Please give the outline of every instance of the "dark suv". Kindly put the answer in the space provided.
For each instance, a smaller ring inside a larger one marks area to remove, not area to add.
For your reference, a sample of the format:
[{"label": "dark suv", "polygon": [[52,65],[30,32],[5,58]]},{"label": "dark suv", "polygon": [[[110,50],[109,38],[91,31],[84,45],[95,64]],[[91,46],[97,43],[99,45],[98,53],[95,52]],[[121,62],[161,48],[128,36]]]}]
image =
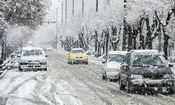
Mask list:
[{"label": "dark suv", "polygon": [[168,93],[174,93],[174,84],[175,77],[170,67],[174,66],[169,64],[168,64],[164,57],[161,55],[160,55],[158,51],[154,50],[134,50],[129,52],[121,65],[121,70],[119,74],[119,78],[120,90],[122,90],[126,89],[127,92],[130,92],[135,89],[144,89],[146,88],[159,90],[167,90]]}]

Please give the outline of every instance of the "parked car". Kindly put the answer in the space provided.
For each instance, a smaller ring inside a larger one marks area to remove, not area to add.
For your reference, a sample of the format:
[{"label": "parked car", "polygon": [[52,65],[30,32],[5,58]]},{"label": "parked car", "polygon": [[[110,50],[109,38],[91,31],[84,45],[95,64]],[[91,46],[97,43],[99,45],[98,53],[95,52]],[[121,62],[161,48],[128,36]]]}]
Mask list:
[{"label": "parked car", "polygon": [[89,64],[88,63],[88,56],[84,50],[85,49],[79,48],[73,48],[68,54],[67,59],[68,57],[68,64],[81,63]]},{"label": "parked car", "polygon": [[173,50],[172,49],[170,57],[170,61],[171,63],[175,63],[175,51]]},{"label": "parked car", "polygon": [[102,61],[103,64],[104,62],[104,66],[102,70],[102,78],[103,80],[107,79],[110,80],[115,79],[119,79],[119,76],[120,66],[123,61],[123,60],[125,57],[127,53],[126,51],[112,51],[108,53],[107,61]]},{"label": "parked car", "polygon": [[47,54],[46,56],[42,48],[34,47],[25,47],[24,49],[23,47],[21,54],[19,64],[19,71],[20,71],[35,70],[33,71],[42,70],[47,71],[47,58],[46,60]]},{"label": "parked car", "polygon": [[126,89],[127,92],[130,92],[134,90],[135,89],[150,89],[159,90],[166,89],[168,93],[174,93],[174,82],[175,78],[173,73],[170,67],[174,66],[172,65],[167,63],[167,62],[165,59],[158,51],[154,50],[132,50],[134,51],[130,51],[126,56],[126,57],[121,65],[121,70],[119,76],[120,91]]}]

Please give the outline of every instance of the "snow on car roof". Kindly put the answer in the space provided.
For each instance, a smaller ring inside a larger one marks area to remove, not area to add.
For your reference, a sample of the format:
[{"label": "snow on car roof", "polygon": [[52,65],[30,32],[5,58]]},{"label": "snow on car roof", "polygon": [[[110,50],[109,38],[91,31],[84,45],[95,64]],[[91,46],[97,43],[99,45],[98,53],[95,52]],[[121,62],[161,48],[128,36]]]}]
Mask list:
[{"label": "snow on car roof", "polygon": [[127,53],[127,51],[110,51],[109,54],[117,54],[126,55]]},{"label": "snow on car roof", "polygon": [[156,50],[132,50],[130,51],[136,54],[140,53],[138,54],[144,54],[157,55],[162,54]]},{"label": "snow on car roof", "polygon": [[83,50],[85,49],[79,48],[72,48],[72,50]]},{"label": "snow on car roof", "polygon": [[34,49],[38,50],[42,50],[42,48],[38,47],[24,47],[23,50],[30,50]]}]

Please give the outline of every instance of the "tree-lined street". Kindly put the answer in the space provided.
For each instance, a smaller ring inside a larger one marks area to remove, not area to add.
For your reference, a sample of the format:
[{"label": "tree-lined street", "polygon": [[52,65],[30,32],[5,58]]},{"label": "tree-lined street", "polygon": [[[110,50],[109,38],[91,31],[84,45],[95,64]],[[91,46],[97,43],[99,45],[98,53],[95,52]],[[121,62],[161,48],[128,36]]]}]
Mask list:
[{"label": "tree-lined street", "polygon": [[175,0],[0,0],[0,105],[175,105],[175,66],[175,34]]},{"label": "tree-lined street", "polygon": [[79,65],[81,64],[69,65],[67,63],[66,54],[58,53],[53,51],[48,59],[49,63],[48,72],[41,72],[43,71],[35,72],[20,72],[16,69],[17,70],[10,70],[0,82],[1,86],[0,90],[1,94],[0,99],[1,100],[0,105],[40,105],[154,105],[174,105],[175,101],[175,96],[173,95],[154,94],[149,94],[150,91],[143,93],[139,93],[129,94],[123,91],[119,91],[119,86],[117,82],[109,82],[102,80],[101,76],[101,72],[102,68],[100,64],[95,63],[99,61],[90,60],[90,65]]}]

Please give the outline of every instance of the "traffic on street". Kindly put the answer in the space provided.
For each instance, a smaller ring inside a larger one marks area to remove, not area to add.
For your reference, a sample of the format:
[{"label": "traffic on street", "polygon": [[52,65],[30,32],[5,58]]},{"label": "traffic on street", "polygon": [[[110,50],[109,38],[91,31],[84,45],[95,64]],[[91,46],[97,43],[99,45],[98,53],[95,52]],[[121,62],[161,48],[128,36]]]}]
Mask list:
[{"label": "traffic on street", "polygon": [[17,65],[14,65],[13,69],[8,70],[6,74],[0,81],[1,86],[0,89],[1,94],[0,99],[1,105],[31,105],[57,105],[61,104],[70,105],[154,105],[174,105],[175,101],[175,94],[165,94],[161,92],[150,90],[137,90],[132,93],[128,93],[126,88],[124,91],[120,90],[120,85],[119,80],[111,81],[103,80],[102,76],[102,72],[104,64],[100,61],[89,57],[89,65],[83,64],[73,64],[71,65],[67,63],[67,52],[63,51],[59,52],[60,51],[53,51],[49,53],[49,57],[47,58],[48,62],[48,71],[19,71],[18,66],[18,60],[16,61]]},{"label": "traffic on street", "polygon": [[175,0],[0,0],[0,105],[175,105]]}]

